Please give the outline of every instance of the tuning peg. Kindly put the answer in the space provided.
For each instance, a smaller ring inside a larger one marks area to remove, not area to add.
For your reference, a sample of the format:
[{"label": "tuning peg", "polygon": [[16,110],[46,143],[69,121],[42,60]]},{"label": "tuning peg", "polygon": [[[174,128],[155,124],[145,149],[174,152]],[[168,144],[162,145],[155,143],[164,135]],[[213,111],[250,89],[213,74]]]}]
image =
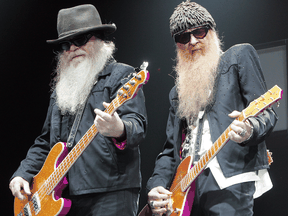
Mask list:
[{"label": "tuning peg", "polygon": [[129,81],[129,83],[133,86],[134,86],[136,82],[133,80]]},{"label": "tuning peg", "polygon": [[142,76],[139,74],[140,75],[136,75],[136,79],[141,80]]},{"label": "tuning peg", "polygon": [[129,87],[128,85],[124,85],[123,87],[126,91],[127,89],[128,91]]},{"label": "tuning peg", "polygon": [[119,96],[123,95],[124,91],[123,93],[123,90],[119,90],[118,93]]}]

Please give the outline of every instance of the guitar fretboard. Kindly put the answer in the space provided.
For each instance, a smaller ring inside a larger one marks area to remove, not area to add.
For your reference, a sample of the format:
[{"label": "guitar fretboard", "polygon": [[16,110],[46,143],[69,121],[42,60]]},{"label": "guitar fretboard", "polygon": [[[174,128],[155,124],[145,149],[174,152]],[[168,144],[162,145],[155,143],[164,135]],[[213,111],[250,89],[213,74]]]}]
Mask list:
[{"label": "guitar fretboard", "polygon": [[[74,147],[59,165],[46,181],[47,194],[51,193],[55,187],[66,174],[72,166],[84,151],[87,148],[94,138],[98,133],[98,131],[95,125],[93,124],[88,130]],[[120,101],[119,103],[119,98],[115,98],[105,110],[104,112],[110,114],[112,114],[121,103]]]},{"label": "guitar fretboard", "polygon": [[[209,161],[211,161],[224,146],[229,141],[228,134],[232,129],[231,128],[231,123],[229,126],[214,143],[210,149],[202,156],[195,166],[192,167],[189,171],[179,183],[181,184],[181,190],[184,191],[188,188],[191,184],[201,173],[205,168],[207,165]],[[239,121],[243,121],[245,120],[243,115],[241,112],[241,115],[235,119]]]},{"label": "guitar fretboard", "polygon": [[[229,126],[214,143],[210,149],[202,156],[195,166],[192,167],[189,171],[182,179],[179,183],[182,191],[185,191],[191,184],[200,174],[204,170],[210,160],[211,161],[217,154],[225,145],[229,141],[228,134],[231,130],[231,123]],[[276,85],[275,86],[266,92],[266,93],[250,103],[248,107],[242,111],[240,115],[236,120],[244,122],[248,117],[253,116],[257,116],[261,112],[282,98],[283,90]]]}]

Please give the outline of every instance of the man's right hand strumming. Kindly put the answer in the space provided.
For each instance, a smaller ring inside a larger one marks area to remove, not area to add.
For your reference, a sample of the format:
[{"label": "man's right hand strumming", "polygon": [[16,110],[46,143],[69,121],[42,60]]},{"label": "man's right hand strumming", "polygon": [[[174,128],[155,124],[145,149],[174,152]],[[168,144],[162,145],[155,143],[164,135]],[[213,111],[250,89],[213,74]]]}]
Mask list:
[{"label": "man's right hand strumming", "polygon": [[150,190],[150,191],[148,194],[148,202],[151,208],[154,215],[160,215],[160,216],[167,212],[167,209],[168,199],[172,193],[163,187],[162,186],[158,186]]},{"label": "man's right hand strumming", "polygon": [[13,195],[14,196],[20,199],[20,200],[24,200],[25,198],[25,196],[21,193],[21,189],[25,194],[30,195],[31,195],[29,184],[26,180],[19,176],[18,176],[14,178],[10,181],[9,187]]}]

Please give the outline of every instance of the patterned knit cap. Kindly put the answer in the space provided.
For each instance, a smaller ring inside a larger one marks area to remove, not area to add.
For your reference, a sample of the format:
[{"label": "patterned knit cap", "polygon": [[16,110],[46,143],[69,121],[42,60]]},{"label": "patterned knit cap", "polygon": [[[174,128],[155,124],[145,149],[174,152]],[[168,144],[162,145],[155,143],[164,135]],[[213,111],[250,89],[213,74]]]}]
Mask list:
[{"label": "patterned knit cap", "polygon": [[203,7],[195,2],[191,2],[188,0],[185,2],[183,2],[178,5],[175,9],[173,13],[170,18],[170,31],[172,38],[176,34],[178,34],[188,29],[194,28],[207,25],[211,28],[215,30],[216,26],[216,24],[210,13]]}]

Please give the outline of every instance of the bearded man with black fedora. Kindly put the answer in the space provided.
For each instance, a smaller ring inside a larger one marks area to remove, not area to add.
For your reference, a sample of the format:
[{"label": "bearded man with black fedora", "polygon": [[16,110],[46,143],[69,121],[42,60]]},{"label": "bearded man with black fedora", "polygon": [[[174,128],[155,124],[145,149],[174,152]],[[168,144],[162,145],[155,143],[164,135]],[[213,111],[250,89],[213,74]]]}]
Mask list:
[{"label": "bearded man with black fedora", "polygon": [[[233,119],[239,116],[240,112],[250,104],[250,102],[264,94],[267,90],[258,55],[255,49],[249,44],[238,44],[223,52],[221,48],[221,42],[217,34],[215,21],[207,10],[199,4],[187,0],[176,7],[170,18],[170,33],[175,41],[176,49],[176,82],[169,95],[170,107],[166,130],[167,138],[162,151],[157,157],[153,174],[147,183],[148,201],[154,215],[162,215],[168,211],[178,211],[170,208],[169,204],[180,200],[170,200],[171,193],[169,189],[178,166],[184,158],[191,156],[195,165],[231,123],[231,129],[228,142],[208,164],[195,181],[194,194],[189,193],[187,197],[188,202],[185,208],[185,215],[189,215],[190,210],[192,216],[209,215],[253,215],[253,199],[271,189],[272,185],[267,169],[269,168],[265,140],[274,127],[278,118],[273,109],[269,108],[256,117],[250,117],[244,122]],[[174,180],[180,182],[181,171],[186,172],[180,169],[178,177]]]},{"label": "bearded man with black fedora", "polygon": [[9,186],[13,195],[21,199],[25,198],[20,190],[23,189],[22,193],[30,194],[30,188],[32,179],[40,170],[51,148],[58,142],[66,142],[69,152],[94,123],[99,133],[67,173],[68,185],[63,192],[63,197],[69,198],[73,203],[68,215],[99,215],[103,216],[107,215],[136,215],[138,208],[139,193],[141,182],[139,144],[145,138],[147,127],[147,118],[143,91],[140,89],[136,97],[126,102],[112,115],[102,112],[116,96],[118,89],[128,81],[128,76],[135,71],[131,66],[116,62],[113,56],[115,49],[115,44],[106,37],[116,31],[116,24],[102,24],[100,16],[97,10],[93,5],[88,4],[60,10],[58,14],[57,24],[58,38],[53,40],[47,40],[48,43],[58,47],[56,75],[52,83],[52,91],[46,119],[42,131],[28,151],[27,155],[11,178]]}]

